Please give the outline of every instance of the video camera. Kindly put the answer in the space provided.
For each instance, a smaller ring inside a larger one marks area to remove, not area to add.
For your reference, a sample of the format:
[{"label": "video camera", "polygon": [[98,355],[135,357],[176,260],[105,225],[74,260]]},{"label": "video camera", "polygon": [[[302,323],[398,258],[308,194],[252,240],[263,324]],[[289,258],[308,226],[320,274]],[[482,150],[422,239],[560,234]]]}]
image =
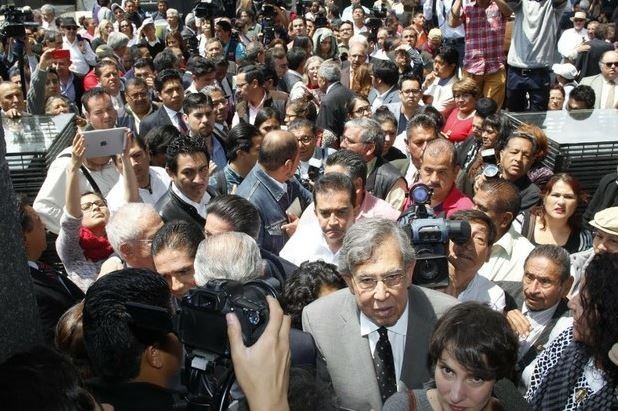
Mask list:
[{"label": "video camera", "polygon": [[225,315],[229,313],[235,313],[240,321],[244,344],[249,346],[254,344],[262,334],[268,322],[269,312],[266,296],[270,295],[278,299],[276,280],[267,279],[250,281],[245,283],[229,280],[211,280],[204,287],[192,289],[183,299],[174,320],[176,333],[186,349],[185,368],[183,383],[188,389],[188,409],[226,409],[219,407],[229,401],[229,392],[234,381],[234,372],[232,364]]},{"label": "video camera", "polygon": [[33,22],[34,18],[31,10],[25,11],[12,5],[5,5],[0,8],[0,16],[4,16],[4,20],[0,24],[0,39],[4,39],[12,37],[15,38],[22,38],[26,35],[25,28],[27,26],[37,27],[39,25]]},{"label": "video camera", "polygon": [[197,2],[193,9],[193,12],[196,18],[207,19],[211,19],[216,17],[220,17],[226,15],[226,8],[221,0],[209,0],[207,1],[201,1]]},{"label": "video camera", "polygon": [[452,221],[441,218],[437,218],[432,210],[426,207],[431,201],[432,191],[430,187],[421,183],[413,186],[409,194],[412,204],[397,221],[405,229],[409,236],[416,253],[416,264],[413,274],[412,283],[429,288],[442,288],[448,286],[448,240],[453,241],[458,244],[462,244],[469,240],[471,233],[471,229],[469,223],[465,221]]}]

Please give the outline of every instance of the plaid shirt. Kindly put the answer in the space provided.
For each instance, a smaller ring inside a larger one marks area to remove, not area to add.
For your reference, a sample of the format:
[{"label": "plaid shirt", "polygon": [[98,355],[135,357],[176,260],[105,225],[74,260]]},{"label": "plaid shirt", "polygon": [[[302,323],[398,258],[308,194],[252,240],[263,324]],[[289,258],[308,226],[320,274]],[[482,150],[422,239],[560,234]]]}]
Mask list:
[{"label": "plaid shirt", "polygon": [[481,75],[495,73],[504,67],[504,41],[506,20],[493,0],[486,9],[477,6],[475,1],[467,2],[463,5],[462,17],[465,27],[465,41],[464,70],[472,74]]}]

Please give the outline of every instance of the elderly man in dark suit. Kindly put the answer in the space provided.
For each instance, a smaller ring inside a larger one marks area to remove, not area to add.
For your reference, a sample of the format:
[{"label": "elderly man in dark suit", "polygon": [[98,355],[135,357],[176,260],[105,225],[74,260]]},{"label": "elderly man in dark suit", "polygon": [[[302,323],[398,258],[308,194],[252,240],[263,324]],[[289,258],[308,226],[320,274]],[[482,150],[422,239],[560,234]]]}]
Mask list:
[{"label": "elderly man in dark suit", "polygon": [[309,305],[303,310],[303,329],[313,335],[319,351],[317,375],[325,377],[329,375],[342,408],[360,410],[381,410],[384,400],[399,389],[420,388],[430,378],[426,365],[428,343],[434,324],[441,315],[458,301],[445,294],[411,285],[415,262],[414,251],[406,234],[394,222],[384,219],[366,219],[355,224],[348,230],[340,251],[339,270],[348,285],[348,289],[340,290]]},{"label": "elderly man in dark suit", "polygon": [[187,134],[189,130],[183,116],[184,89],[181,75],[178,71],[170,69],[166,69],[157,74],[155,81],[155,88],[161,98],[162,104],[160,108],[143,119],[140,124],[140,136],[145,137],[148,132],[154,128],[166,125],[172,125],[178,129],[181,134]]},{"label": "elderly man in dark suit", "polygon": [[320,88],[325,94],[321,101],[321,105],[316,124],[318,128],[331,131],[338,137],[342,135],[345,121],[347,116],[346,107],[348,103],[355,96],[352,92],[341,84],[341,71],[338,65],[334,63],[323,63],[318,70],[318,83]]}]

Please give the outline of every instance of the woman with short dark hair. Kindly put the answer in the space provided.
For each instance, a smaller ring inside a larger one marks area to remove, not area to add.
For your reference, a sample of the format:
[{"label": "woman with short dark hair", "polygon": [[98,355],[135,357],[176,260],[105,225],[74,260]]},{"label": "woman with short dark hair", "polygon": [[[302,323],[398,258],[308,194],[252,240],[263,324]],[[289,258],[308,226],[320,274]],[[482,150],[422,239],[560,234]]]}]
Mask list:
[{"label": "woman with short dark hair", "polygon": [[[440,411],[450,409],[483,410],[498,410],[506,408],[497,398],[492,397],[493,389],[498,381],[512,377],[518,353],[518,341],[503,315],[482,304],[475,302],[464,302],[448,310],[437,323],[431,338],[428,354],[428,364],[433,373],[433,380],[428,383],[426,389],[416,389],[407,393],[399,392],[390,397],[384,405],[383,411],[402,411],[412,409]],[[500,383],[513,390],[517,390],[509,382]]]}]

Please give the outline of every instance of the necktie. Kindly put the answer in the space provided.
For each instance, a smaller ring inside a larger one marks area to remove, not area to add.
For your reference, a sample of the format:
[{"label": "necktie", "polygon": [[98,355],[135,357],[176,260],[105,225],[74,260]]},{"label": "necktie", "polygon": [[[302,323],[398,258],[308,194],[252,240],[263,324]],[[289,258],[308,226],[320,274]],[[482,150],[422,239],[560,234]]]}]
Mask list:
[{"label": "necktie", "polygon": [[614,102],[615,90],[616,86],[614,81],[609,81],[609,87],[605,104],[603,108],[611,109],[614,108]]},{"label": "necktie", "polygon": [[176,118],[177,116],[178,125],[178,129],[180,133],[184,135],[188,135],[189,130],[183,118],[183,113],[179,112],[178,112]]},{"label": "necktie", "polygon": [[385,327],[381,327],[378,329],[379,337],[374,353],[374,366],[377,378],[378,385],[381,395],[382,401],[386,401],[390,396],[396,392],[395,368],[391,344],[388,338],[388,332]]}]

